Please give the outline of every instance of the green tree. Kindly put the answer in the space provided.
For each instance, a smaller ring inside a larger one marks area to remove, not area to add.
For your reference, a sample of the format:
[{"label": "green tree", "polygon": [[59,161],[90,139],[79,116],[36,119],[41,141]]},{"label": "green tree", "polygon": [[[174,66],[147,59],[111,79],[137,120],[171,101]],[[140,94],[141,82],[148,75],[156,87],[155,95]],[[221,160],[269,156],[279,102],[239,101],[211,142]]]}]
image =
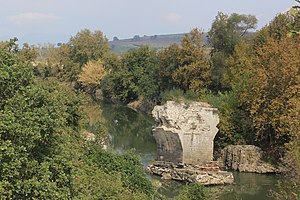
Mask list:
[{"label": "green tree", "polygon": [[133,81],[133,77],[129,71],[121,65],[120,66],[111,71],[106,75],[101,83],[101,87],[103,91],[104,96],[114,102],[116,102],[129,103],[129,102],[138,99],[137,88]]},{"label": "green tree", "polygon": [[158,54],[160,68],[159,69],[159,79],[160,91],[170,90],[176,87],[177,83],[173,80],[172,75],[179,67],[180,65],[179,56],[180,58],[180,52],[181,50],[179,46],[175,44],[174,44],[159,51]]},{"label": "green tree", "polygon": [[214,52],[223,52],[227,55],[231,55],[233,53],[235,45],[241,40],[241,38],[245,36],[249,30],[256,28],[257,21],[256,17],[252,15],[246,15],[242,14],[242,15],[235,13],[231,14],[230,16],[221,12],[219,12],[212,24],[211,28],[208,34],[209,41],[212,46]]},{"label": "green tree", "polygon": [[242,15],[234,13],[229,16],[229,15],[219,12],[216,18],[212,24],[210,31],[208,32],[208,36],[209,42],[212,48],[211,54],[212,72],[211,74],[212,80],[211,88],[215,91],[226,89],[227,86],[222,83],[223,75],[226,71],[225,66],[225,62],[226,58],[233,54],[235,46],[244,38],[247,36],[248,31],[255,28],[257,23],[256,17],[252,15]]},{"label": "green tree", "polygon": [[[300,33],[300,8],[299,4],[294,6],[290,9],[290,13],[293,19],[291,23],[290,22],[289,27],[291,30],[290,35],[299,35]],[[299,3],[300,3],[300,1],[299,0],[294,0]]]},{"label": "green tree", "polygon": [[137,49],[133,49],[126,54],[123,59],[123,64],[128,71],[132,74],[133,78],[133,82],[137,87],[137,91],[138,95],[148,100],[152,100],[153,98],[157,97],[159,92],[158,89],[158,61],[155,51],[150,49],[148,46],[144,46]]},{"label": "green tree", "polygon": [[3,107],[8,99],[12,97],[16,92],[22,88],[27,86],[32,83],[32,73],[31,69],[28,65],[28,64],[23,63],[18,59],[16,55],[9,53],[5,51],[0,48],[0,103],[0,109],[3,109]]},{"label": "green tree", "polygon": [[0,161],[1,159],[0,168],[1,172],[0,181],[4,189],[1,195],[7,198],[18,199],[28,198],[51,199],[55,198],[66,199],[72,197],[72,181],[71,170],[72,166],[65,161],[57,157],[59,150],[60,139],[60,134],[64,133],[68,128],[76,128],[76,115],[71,107],[72,103],[67,101],[66,94],[63,98],[57,88],[52,88],[44,86],[40,86],[30,85],[19,90],[10,98],[6,100],[4,107],[0,112],[1,119],[0,122],[0,146],[1,152]]},{"label": "green tree", "polygon": [[205,52],[202,42],[202,33],[197,29],[193,29],[190,33],[185,35],[181,42],[181,47],[180,51],[179,60],[180,66],[174,71],[172,76],[174,80],[179,86],[179,87],[185,91],[189,90],[198,91],[206,87],[210,84],[210,67],[208,59],[208,55]]},{"label": "green tree", "polygon": [[71,60],[75,62],[80,64],[81,66],[85,64],[89,61],[92,60],[96,61],[99,59],[103,58],[103,57],[109,50],[108,40],[107,39],[101,31],[95,31],[93,32],[88,29],[84,29],[76,34],[73,38],[72,36],[70,40],[68,43],[68,45],[70,49],[70,56]]},{"label": "green tree", "polygon": [[108,97],[127,103],[131,101],[136,100],[139,98],[143,99],[146,101],[151,101],[156,98],[159,94],[158,76],[159,70],[158,59],[155,51],[146,46],[144,46],[139,48],[131,50],[124,55],[123,56],[118,64],[113,66],[109,74],[104,78],[103,83],[103,89],[106,97]]}]

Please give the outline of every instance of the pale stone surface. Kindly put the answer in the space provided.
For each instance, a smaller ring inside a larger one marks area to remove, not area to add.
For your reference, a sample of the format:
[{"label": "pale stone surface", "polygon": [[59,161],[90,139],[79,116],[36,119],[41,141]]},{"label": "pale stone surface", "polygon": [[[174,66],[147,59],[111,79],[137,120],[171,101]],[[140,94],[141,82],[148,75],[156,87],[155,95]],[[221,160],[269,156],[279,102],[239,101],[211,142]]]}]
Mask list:
[{"label": "pale stone surface", "polygon": [[213,161],[200,165],[192,165],[188,164],[176,165],[174,163],[170,163],[158,161],[147,167],[147,172],[153,174],[160,176],[162,179],[166,179],[179,181],[186,182],[195,182],[204,185],[217,185],[230,184],[234,183],[234,178],[232,172],[221,171],[218,166],[218,163]]},{"label": "pale stone surface", "polygon": [[161,106],[155,106],[152,112],[153,116],[158,123],[157,127],[153,129],[154,136],[157,142],[158,148],[159,160],[168,161],[176,163],[181,163],[198,164],[204,162],[211,161],[213,158],[213,141],[218,131],[217,126],[219,119],[216,108],[212,108],[209,104],[200,102],[192,102],[188,104],[171,101],[167,101],[167,103]]},{"label": "pale stone surface", "polygon": [[221,157],[218,159],[220,167],[221,167],[227,170],[236,170],[240,172],[245,172],[266,173],[280,173],[281,170],[262,160],[262,151],[259,147],[252,145],[229,145],[223,149],[221,153]]}]

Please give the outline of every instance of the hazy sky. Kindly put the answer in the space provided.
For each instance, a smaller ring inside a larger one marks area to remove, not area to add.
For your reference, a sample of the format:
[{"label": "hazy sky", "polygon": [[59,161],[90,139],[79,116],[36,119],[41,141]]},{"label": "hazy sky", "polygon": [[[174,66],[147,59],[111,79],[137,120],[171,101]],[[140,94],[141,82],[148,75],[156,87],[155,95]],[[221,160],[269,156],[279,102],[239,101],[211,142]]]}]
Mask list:
[{"label": "hazy sky", "polygon": [[208,31],[218,11],[228,13],[251,14],[256,15],[259,21],[258,28],[260,28],[266,24],[278,13],[287,10],[297,3],[293,0],[198,0],[94,0],[0,0],[0,39],[2,40],[16,36],[23,41],[26,37],[31,42],[48,42],[41,36],[47,36],[50,40],[66,40],[57,42],[66,42],[70,36],[85,28],[93,30],[101,30],[110,41],[114,35],[120,38],[130,38],[136,35],[147,35],[177,33],[183,33],[188,32],[195,27],[201,28],[205,31]]}]

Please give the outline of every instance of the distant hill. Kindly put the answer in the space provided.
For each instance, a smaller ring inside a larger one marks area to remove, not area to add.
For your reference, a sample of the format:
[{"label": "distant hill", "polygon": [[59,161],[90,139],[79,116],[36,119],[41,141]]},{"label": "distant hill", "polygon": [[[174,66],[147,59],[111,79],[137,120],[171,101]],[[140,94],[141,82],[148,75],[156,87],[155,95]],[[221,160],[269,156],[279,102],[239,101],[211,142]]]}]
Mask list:
[{"label": "distant hill", "polygon": [[18,39],[18,43],[21,47],[23,44],[23,43],[27,43],[31,45],[39,45],[51,44],[64,43],[68,41],[71,36],[66,34],[46,33],[31,33],[29,34],[28,34],[20,36],[17,35],[13,36],[0,36],[0,41],[6,41],[10,39],[10,38],[17,37]]},{"label": "distant hill", "polygon": [[[128,39],[123,39],[119,40],[118,38],[114,37],[113,41],[109,41],[109,44],[113,51],[118,53],[122,53],[134,48],[137,48],[144,45],[147,45],[155,49],[160,49],[168,46],[172,44],[179,44],[183,37],[184,37],[185,33],[180,33],[182,34],[170,34],[166,35],[140,36],[137,35],[132,38]],[[205,33],[204,32],[203,39],[204,44],[207,43],[207,34]]]}]

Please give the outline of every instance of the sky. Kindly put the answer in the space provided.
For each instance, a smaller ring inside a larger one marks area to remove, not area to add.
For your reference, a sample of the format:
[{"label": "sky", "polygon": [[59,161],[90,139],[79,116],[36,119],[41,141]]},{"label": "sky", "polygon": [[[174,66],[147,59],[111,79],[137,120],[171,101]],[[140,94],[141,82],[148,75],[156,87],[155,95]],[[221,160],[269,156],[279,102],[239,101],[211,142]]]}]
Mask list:
[{"label": "sky", "polygon": [[131,38],[135,35],[154,35],[178,33],[187,33],[193,28],[199,28],[204,31],[208,31],[219,10],[220,11],[229,14],[233,13],[244,14],[251,14],[256,16],[258,20],[257,30],[267,24],[276,14],[286,11],[298,3],[293,0],[191,0],[87,0],[0,0],[0,40],[5,40],[14,37],[19,38],[19,42],[27,42],[31,44],[35,44],[66,42],[79,31],[86,28],[93,30],[99,30],[103,32],[110,41],[115,36],[120,39]]}]

